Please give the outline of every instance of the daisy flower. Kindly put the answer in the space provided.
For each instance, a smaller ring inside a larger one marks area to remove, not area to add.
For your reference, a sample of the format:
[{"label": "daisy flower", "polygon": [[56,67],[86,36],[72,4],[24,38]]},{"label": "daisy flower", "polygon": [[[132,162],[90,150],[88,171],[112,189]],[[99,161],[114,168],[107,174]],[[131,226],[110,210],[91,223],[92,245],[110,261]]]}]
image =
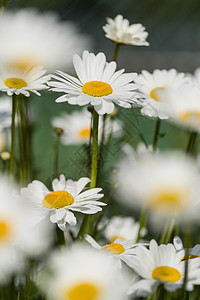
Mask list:
[{"label": "daisy flower", "polygon": [[[87,109],[80,111],[75,111],[70,114],[64,112],[58,117],[53,117],[52,122],[53,127],[58,128],[62,128],[63,132],[61,136],[61,140],[63,144],[76,144],[89,143],[91,131],[91,114]],[[111,133],[116,137],[122,136],[122,129],[119,123],[115,121],[111,121],[108,117],[105,124],[105,139],[106,141]],[[99,119],[99,128],[98,132],[99,136],[98,141],[100,142],[102,135],[103,120],[101,116]]]},{"label": "daisy flower", "polygon": [[[196,244],[193,248],[188,249],[188,255],[187,259],[189,259],[200,258],[200,244]],[[185,250],[183,246],[183,243],[180,237],[176,236],[175,236],[173,240],[174,247],[175,247],[177,251],[180,251]],[[185,256],[181,258],[181,262],[182,261],[186,260],[186,256]]]},{"label": "daisy flower", "polygon": [[34,257],[47,251],[47,250],[50,245],[52,233],[52,227],[44,221],[36,226],[34,226],[32,222],[32,213],[24,203],[23,204],[13,195],[16,187],[10,184],[8,179],[1,176],[0,179],[0,191],[1,195],[0,200],[0,270],[1,268],[0,277],[0,283],[6,283],[9,277],[13,274],[22,270],[25,266],[27,257]]},{"label": "daisy flower", "polygon": [[195,161],[181,153],[177,152],[169,152],[165,153],[159,153],[153,156],[148,155],[137,159],[136,162],[124,159],[119,166],[118,179],[118,190],[117,194],[119,200],[123,199],[123,205],[125,201],[130,207],[142,208],[141,206],[145,207],[153,216],[152,221],[161,221],[158,223],[163,224],[163,218],[170,219],[174,216],[178,219],[179,222],[184,221],[187,219],[198,220],[197,214],[200,194],[199,186],[200,176],[199,169]]},{"label": "daisy flower", "polygon": [[[177,252],[173,244],[163,244],[158,246],[157,242],[155,240],[151,240],[149,250],[144,247],[145,246],[140,246],[135,249],[135,254],[133,262],[135,271],[142,279],[138,282],[132,285],[129,291],[129,294],[135,294],[139,297],[140,296],[145,297],[149,294],[153,293],[154,289],[160,284],[163,284],[165,289],[169,291],[175,291],[183,286],[185,267],[185,261],[181,261],[181,259],[184,255],[185,251],[184,250]],[[193,290],[193,285],[200,284],[200,258],[188,261],[189,265],[187,281],[186,286],[186,290],[189,291]]]},{"label": "daisy flower", "polygon": [[105,251],[115,259],[118,266],[121,267],[121,261],[125,262],[129,267],[133,267],[133,263],[132,263],[134,252],[135,254],[135,248],[140,244],[137,244],[131,240],[127,240],[115,239],[116,240],[112,243],[101,246],[89,235],[85,234],[84,237],[85,239],[93,248]]},{"label": "daisy flower", "polygon": [[9,65],[22,69],[27,66],[34,67],[38,65],[42,65],[49,71],[54,71],[58,68],[68,69],[72,67],[72,55],[75,53],[81,54],[83,50],[88,48],[92,42],[90,40],[86,35],[80,34],[76,24],[68,21],[60,21],[58,15],[54,13],[49,13],[40,12],[35,9],[30,9],[30,8],[11,12],[6,10],[0,21],[0,38],[1,42],[0,57],[0,62]]},{"label": "daisy flower", "polygon": [[106,37],[110,39],[116,43],[127,45],[145,46],[149,46],[149,44],[146,40],[148,34],[145,30],[145,27],[141,24],[139,23],[130,25],[128,20],[122,17],[124,16],[121,15],[117,15],[114,20],[110,18],[107,18],[107,23],[103,28],[106,34]]},{"label": "daisy flower", "polygon": [[157,117],[161,119],[168,119],[169,117],[166,101],[164,97],[162,96],[163,92],[169,89],[173,89],[179,92],[184,84],[188,83],[191,80],[183,73],[179,73],[174,69],[167,70],[163,70],[155,69],[152,74],[147,71],[143,70],[142,72],[135,80],[136,83],[141,84],[141,86],[139,89],[144,95],[146,99],[141,101],[141,107],[142,105],[141,113],[146,116],[153,117]]},{"label": "daisy flower", "polygon": [[[104,234],[107,240],[112,243],[117,239],[119,239],[123,241],[126,240],[131,240],[134,242],[138,241],[137,240],[138,232],[140,224],[136,222],[134,218],[130,217],[122,217],[116,216],[111,218],[108,224],[105,229]],[[143,237],[146,232],[146,231],[143,227],[141,234]]]},{"label": "daisy flower", "polygon": [[0,91],[5,92],[10,96],[14,94],[18,95],[21,94],[27,97],[31,96],[30,95],[30,92],[32,92],[39,96],[42,95],[37,91],[39,90],[43,90],[48,88],[46,84],[49,79],[48,75],[43,76],[46,72],[46,70],[44,70],[42,66],[38,66],[31,69],[22,70],[18,69],[14,69],[6,68],[0,70]]},{"label": "daisy flower", "polygon": [[58,81],[51,81],[47,84],[51,87],[51,91],[60,92],[64,92],[65,94],[56,99],[56,102],[68,102],[69,104],[82,106],[89,104],[93,105],[97,113],[101,115],[112,113],[115,107],[114,103],[125,108],[131,108],[131,105],[137,103],[137,97],[142,97],[135,90],[139,87],[133,81],[137,75],[136,73],[124,73],[124,69],[115,72],[116,68],[116,62],[113,61],[109,63],[106,62],[106,58],[103,53],[99,53],[95,56],[94,54],[84,50],[82,58],[77,55],[73,55],[73,62],[78,78],[73,77],[61,71],[56,71],[57,75],[52,75],[52,78]]},{"label": "daisy flower", "polygon": [[168,115],[170,116],[170,120],[173,122],[183,126],[187,128],[192,131],[200,131],[200,88],[196,86],[191,84],[192,85],[187,85],[183,86],[180,90],[170,90],[163,93],[163,98],[167,105]]},{"label": "daisy flower", "polygon": [[68,250],[64,250],[61,252],[55,252],[51,257],[47,266],[48,267],[41,278],[38,283],[45,292],[48,299],[67,300],[111,300],[109,299],[121,300],[126,298],[126,290],[129,283],[129,278],[126,273],[119,273],[113,263],[112,259],[102,252],[97,251],[87,246],[81,244],[77,244],[72,248]]},{"label": "daisy flower", "polygon": [[84,188],[91,180],[85,177],[81,178],[77,181],[70,180],[66,180],[64,175],[60,175],[60,179],[54,179],[52,182],[52,191],[49,191],[45,185],[42,182],[35,180],[26,187],[21,189],[21,193],[22,197],[31,203],[35,207],[36,219],[39,221],[49,215],[52,223],[57,223],[60,229],[64,231],[67,223],[72,226],[76,226],[76,218],[72,212],[79,212],[85,214],[94,214],[102,210],[101,206],[107,205],[105,203],[98,201],[104,195],[98,193],[103,189],[99,188],[95,188],[82,192]]}]

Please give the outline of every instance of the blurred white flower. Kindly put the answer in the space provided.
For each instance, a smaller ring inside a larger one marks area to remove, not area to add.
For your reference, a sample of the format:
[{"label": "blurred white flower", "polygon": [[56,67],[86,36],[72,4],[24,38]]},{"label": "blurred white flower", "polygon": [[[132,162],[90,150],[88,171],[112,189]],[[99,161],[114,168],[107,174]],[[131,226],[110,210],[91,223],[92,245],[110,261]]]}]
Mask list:
[{"label": "blurred white flower", "polygon": [[[137,240],[138,233],[139,227],[140,226],[139,222],[136,222],[134,218],[130,217],[125,217],[115,216],[110,219],[110,220],[104,231],[104,234],[107,240],[112,243],[117,239],[121,239],[122,241],[126,240],[130,240],[134,242],[138,241]],[[144,236],[146,230],[143,228],[141,232],[141,236]]]},{"label": "blurred white flower", "polygon": [[0,69],[0,91],[6,92],[10,96],[14,94],[19,95],[19,94],[23,94],[24,96],[29,97],[30,96],[30,92],[34,93],[39,96],[42,95],[37,91],[39,90],[43,90],[48,88],[46,84],[49,79],[48,75],[43,76],[46,72],[46,70],[44,70],[42,66],[38,66],[31,69],[22,70],[18,69],[8,68],[4,68]]},{"label": "blurred white flower", "polygon": [[85,245],[78,244],[72,248],[58,253],[54,253],[50,259],[49,264],[49,272],[44,273],[43,278],[39,283],[42,289],[46,292],[48,299],[65,300],[112,300],[110,299],[121,300],[126,298],[126,290],[129,283],[129,278],[126,273],[119,273],[114,266],[112,259],[102,252],[97,251]]},{"label": "blurred white flower", "polygon": [[137,104],[137,97],[142,96],[137,93],[138,84],[137,86],[133,81],[137,75],[136,73],[124,73],[124,69],[115,72],[117,66],[115,61],[108,63],[107,64],[105,55],[103,53],[99,53],[95,56],[94,54],[84,50],[82,58],[77,55],[73,55],[73,62],[78,78],[78,79],[61,71],[55,72],[59,75],[52,75],[52,78],[58,81],[51,81],[47,84],[51,87],[51,91],[60,92],[64,92],[65,94],[56,99],[56,102],[67,102],[72,105],[77,105],[81,106],[89,104],[93,105],[97,113],[101,115],[113,113],[115,107],[114,103],[125,108],[131,108],[131,105]]},{"label": "blurred white flower", "polygon": [[94,214],[102,210],[101,206],[107,205],[105,203],[98,201],[104,195],[98,193],[103,189],[99,188],[95,188],[82,192],[85,187],[91,180],[85,177],[81,178],[77,181],[70,180],[66,180],[64,175],[60,175],[60,179],[53,179],[52,184],[53,191],[49,191],[45,185],[42,182],[35,180],[26,187],[21,189],[21,195],[34,206],[35,212],[33,209],[33,214],[35,213],[35,219],[39,221],[44,218],[50,214],[50,219],[52,223],[57,223],[60,229],[64,231],[67,223],[72,226],[76,225],[77,220],[72,211],[76,212],[80,212],[84,214]]},{"label": "blurred white flower", "polygon": [[160,224],[163,224],[163,218],[168,218],[177,217],[179,222],[186,221],[186,219],[194,220],[198,220],[198,210],[200,195],[199,183],[200,181],[200,175],[198,167],[194,161],[182,153],[176,152],[168,152],[166,153],[159,153],[154,156],[147,155],[137,159],[136,162],[124,159],[119,166],[117,196],[119,200],[127,203],[132,207],[136,207],[141,208],[141,206],[145,207],[150,213],[153,213],[153,221],[160,220]]},{"label": "blurred white flower", "polygon": [[[62,128],[63,132],[61,136],[61,140],[65,145],[72,144],[76,144],[89,143],[91,130],[90,131],[91,123],[91,113],[86,109],[80,111],[75,111],[70,114],[64,112],[58,117],[53,117],[52,122],[53,127],[58,128]],[[105,123],[105,141],[111,133],[115,136],[119,137],[122,133],[122,129],[119,123],[114,120],[112,121],[108,117]],[[99,122],[99,141],[101,140],[103,129],[103,121],[100,115]]]},{"label": "blurred white flower", "polygon": [[[135,294],[139,297],[145,297],[149,294],[152,294],[154,290],[159,284],[163,284],[165,289],[169,291],[174,291],[180,288],[182,288],[183,284],[185,268],[185,261],[181,261],[181,259],[184,255],[185,251],[183,250],[177,252],[173,244],[169,244],[165,245],[163,244],[158,246],[156,240],[151,240],[149,250],[142,246],[137,247],[135,250],[134,269],[138,275],[142,278],[139,282],[133,284],[129,290],[129,294]],[[195,260],[188,260],[189,265],[187,281],[186,286],[186,290],[189,291],[193,290],[193,285],[200,284],[200,259],[198,258]]]},{"label": "blurred white flower", "polygon": [[141,86],[139,89],[144,95],[147,99],[141,99],[141,107],[142,105],[141,113],[146,116],[153,117],[157,117],[161,119],[169,119],[168,109],[166,101],[166,97],[163,97],[163,92],[167,91],[168,89],[177,91],[178,93],[183,88],[181,87],[190,81],[190,77],[186,77],[184,73],[179,73],[174,69],[167,70],[163,70],[155,69],[152,74],[147,71],[143,70],[142,72],[135,80],[136,83],[141,84]]},{"label": "blurred white flower", "polygon": [[130,240],[128,240],[114,239],[116,240],[112,243],[101,246],[89,235],[85,234],[84,237],[85,239],[93,248],[105,251],[115,259],[117,266],[121,268],[121,261],[125,262],[129,267],[133,267],[133,262],[132,264],[133,258],[133,256],[135,252],[135,248],[140,244],[136,244],[134,241]]},{"label": "blurred white flower", "polygon": [[[193,248],[189,248],[188,251],[187,259],[191,259],[200,258],[200,244],[196,244]],[[186,249],[184,248],[183,245],[181,238],[177,236],[175,236],[173,240],[174,247],[175,247],[177,251],[181,251]],[[186,260],[186,256],[185,255],[181,258],[181,262],[182,261]]]},{"label": "blurred white flower", "polygon": [[178,90],[170,90],[163,92],[162,96],[167,106],[167,112],[170,117],[171,121],[181,125],[193,131],[200,131],[200,88],[194,85],[184,85]]},{"label": "blurred white flower", "polygon": [[145,30],[145,27],[141,24],[139,23],[130,25],[128,20],[124,19],[122,15],[117,15],[114,20],[110,18],[107,18],[107,23],[103,28],[106,34],[106,37],[110,39],[116,43],[140,46],[149,46],[149,44],[146,40],[148,34]]},{"label": "blurred white flower", "polygon": [[58,14],[52,13],[41,13],[34,9],[25,9],[11,12],[6,10],[0,21],[0,38],[1,42],[0,55],[0,63],[7,64],[18,68],[31,67],[42,65],[49,71],[54,71],[59,68],[68,69],[72,66],[72,57],[74,53],[80,53],[85,49],[87,49],[90,44],[88,37],[80,34],[77,27],[74,23],[65,21],[60,22]]},{"label": "blurred white flower", "polygon": [[41,254],[46,251],[50,244],[52,235],[51,226],[44,221],[36,226],[33,225],[32,220],[32,212],[25,206],[13,194],[16,187],[11,185],[7,179],[3,177],[0,177],[0,191],[1,195],[0,200],[0,270],[1,268],[0,277],[0,282],[5,283],[12,274],[23,269],[25,265],[27,256],[34,257]]}]

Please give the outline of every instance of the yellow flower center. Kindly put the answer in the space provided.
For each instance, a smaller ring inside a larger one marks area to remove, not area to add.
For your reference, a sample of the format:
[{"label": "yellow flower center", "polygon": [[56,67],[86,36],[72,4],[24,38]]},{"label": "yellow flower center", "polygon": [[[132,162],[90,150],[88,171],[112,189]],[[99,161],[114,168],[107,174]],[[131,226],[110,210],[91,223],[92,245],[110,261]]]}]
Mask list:
[{"label": "yellow flower center", "polygon": [[106,96],[112,93],[112,91],[113,91],[111,87],[108,83],[100,81],[92,81],[85,83],[82,88],[83,93],[87,94],[94,97],[99,97]]},{"label": "yellow flower center", "polygon": [[10,224],[8,224],[8,222],[4,220],[0,220],[0,243],[3,242],[9,238],[11,234],[11,230],[12,232]]},{"label": "yellow flower center", "polygon": [[10,88],[12,88],[19,89],[27,86],[26,80],[25,82],[24,80],[20,78],[16,78],[12,77],[14,78],[7,78],[4,82],[4,84]]},{"label": "yellow flower center", "polygon": [[81,129],[78,133],[79,137],[85,139],[85,138],[89,138],[90,136],[91,131],[90,128],[83,128],[85,129]]},{"label": "yellow flower center", "polygon": [[163,281],[175,282],[179,280],[181,277],[181,276],[180,272],[176,269],[172,267],[164,266],[160,266],[158,267],[157,267],[153,270],[152,275],[153,278],[156,279]]},{"label": "yellow flower center", "polygon": [[187,258],[187,260],[196,258],[200,258],[200,256],[190,254],[185,256],[181,259],[181,261],[185,261]]},{"label": "yellow flower center", "polygon": [[69,193],[65,191],[54,191],[56,192],[52,192],[46,195],[43,200],[42,203],[43,206],[50,209],[53,208],[59,209],[69,205],[73,204],[74,200],[73,196]]},{"label": "yellow flower center", "polygon": [[69,290],[67,290],[64,294],[64,299],[69,300],[94,300],[99,298],[99,288],[95,285],[94,284],[85,282],[86,283],[81,283],[76,285]]},{"label": "yellow flower center", "polygon": [[101,247],[101,249],[103,249],[111,253],[112,254],[120,254],[124,252],[125,250],[123,246],[119,243],[112,243]]},{"label": "yellow flower center", "polygon": [[125,238],[121,236],[117,235],[113,237],[112,236],[111,242],[113,243],[116,239],[125,240]]},{"label": "yellow flower center", "polygon": [[199,124],[200,120],[200,112],[195,112],[196,111],[192,112],[183,112],[180,117],[181,121],[186,122],[184,123],[191,122],[198,122]]},{"label": "yellow flower center", "polygon": [[152,199],[149,203],[150,207],[153,209],[157,210],[161,209],[173,210],[180,209],[183,207],[184,203],[183,199],[185,199],[186,195],[186,191],[167,190],[162,190],[164,191],[161,191],[152,197]]},{"label": "yellow flower center", "polygon": [[162,100],[160,96],[160,92],[164,91],[165,88],[163,87],[157,87],[151,90],[149,96],[150,94],[150,97],[154,99],[154,100],[158,102],[162,101]]}]

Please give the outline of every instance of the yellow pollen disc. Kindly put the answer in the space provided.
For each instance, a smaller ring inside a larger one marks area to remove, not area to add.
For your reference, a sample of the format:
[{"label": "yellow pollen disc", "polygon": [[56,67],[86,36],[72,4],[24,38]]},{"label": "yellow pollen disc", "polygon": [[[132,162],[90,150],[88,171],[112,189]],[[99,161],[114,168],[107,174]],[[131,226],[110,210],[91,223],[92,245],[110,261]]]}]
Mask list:
[{"label": "yellow pollen disc", "polygon": [[11,234],[11,229],[10,224],[7,224],[9,223],[3,220],[0,220],[0,243],[3,242],[8,239]]},{"label": "yellow pollen disc", "polygon": [[101,249],[103,249],[111,253],[112,254],[120,254],[124,252],[125,250],[123,246],[119,243],[112,243],[101,247]]},{"label": "yellow pollen disc", "polygon": [[150,204],[151,208],[156,209],[166,209],[164,208],[170,209],[174,209],[172,210],[179,208],[179,209],[183,206],[183,202],[182,200],[184,196],[184,193],[179,191],[167,190],[163,190],[165,191],[162,191],[153,197],[152,201],[150,201]]},{"label": "yellow pollen disc", "polygon": [[59,209],[69,205],[73,204],[74,200],[73,196],[69,193],[65,191],[54,191],[56,192],[52,192],[46,195],[43,200],[42,203],[43,206],[50,209],[53,208]]},{"label": "yellow pollen disc", "polygon": [[192,112],[183,112],[180,117],[180,119],[184,122],[191,122],[189,121],[198,122],[199,124],[200,120],[200,112],[195,112],[196,111]]},{"label": "yellow pollen disc", "polygon": [[82,88],[83,93],[87,94],[94,97],[99,97],[106,96],[112,93],[112,91],[113,91],[111,87],[108,83],[100,81],[92,81],[85,83]]},{"label": "yellow pollen disc", "polygon": [[124,239],[125,241],[125,238],[121,236],[115,235],[117,236],[114,236],[111,240],[112,244],[116,239],[119,239],[123,241]]},{"label": "yellow pollen disc", "polygon": [[23,79],[19,78],[7,78],[4,82],[4,84],[10,88],[12,88],[19,89],[27,86],[27,84]]},{"label": "yellow pollen disc", "polygon": [[165,88],[163,87],[158,87],[154,88],[152,91],[151,89],[149,96],[150,94],[150,97],[154,99],[154,100],[159,102],[163,100],[161,99],[160,95],[160,92],[164,91]]},{"label": "yellow pollen disc", "polygon": [[76,285],[69,290],[68,290],[64,293],[65,297],[64,299],[69,300],[94,300],[99,298],[99,288],[93,284],[89,283],[81,283]]},{"label": "yellow pollen disc", "polygon": [[160,266],[158,267],[157,267],[153,270],[152,275],[153,278],[156,279],[163,281],[175,282],[179,280],[181,277],[181,276],[180,272],[176,269],[172,267],[164,266]]},{"label": "yellow pollen disc", "polygon": [[187,260],[196,258],[200,258],[200,256],[190,254],[186,256],[184,256],[181,260],[181,261],[185,261],[187,258]]},{"label": "yellow pollen disc", "polygon": [[79,137],[82,138],[89,138],[90,136],[91,131],[90,128],[85,128],[81,130],[78,132]]}]

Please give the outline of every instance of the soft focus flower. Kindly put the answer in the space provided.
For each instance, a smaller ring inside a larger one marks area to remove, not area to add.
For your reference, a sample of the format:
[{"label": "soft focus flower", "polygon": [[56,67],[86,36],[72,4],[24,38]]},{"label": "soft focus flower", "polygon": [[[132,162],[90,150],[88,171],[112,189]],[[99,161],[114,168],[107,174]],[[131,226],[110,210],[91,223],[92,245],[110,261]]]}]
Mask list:
[{"label": "soft focus flower", "polygon": [[170,116],[170,120],[187,128],[193,131],[200,131],[200,88],[194,85],[186,85],[181,88],[182,89],[176,90],[170,90],[163,92],[162,96],[167,105],[168,115]]},{"label": "soft focus flower", "polygon": [[141,24],[139,23],[130,25],[128,20],[124,19],[122,15],[117,15],[114,20],[110,18],[107,18],[107,23],[103,28],[106,34],[106,37],[117,43],[122,44],[134,45],[139,46],[149,46],[149,44],[146,40],[148,34],[145,30],[145,27]]},{"label": "soft focus flower", "polygon": [[[187,259],[189,259],[200,258],[200,244],[196,244],[193,248],[188,249],[188,254]],[[175,236],[173,240],[174,247],[175,247],[177,251],[180,251],[185,250],[183,246],[183,244],[181,238],[177,236]],[[181,258],[181,262],[182,261],[186,260],[186,256],[184,255],[185,256]]]},{"label": "soft focus flower", "polygon": [[13,194],[15,187],[11,186],[7,178],[0,177],[0,191],[1,195],[0,200],[0,270],[1,268],[0,277],[0,282],[5,283],[10,276],[14,273],[22,270],[25,265],[25,258],[28,256],[34,257],[46,251],[50,243],[52,234],[51,227],[45,221],[35,226],[32,221],[32,211],[29,210],[27,206],[20,202],[18,198],[14,197]]},{"label": "soft focus flower", "polygon": [[132,263],[134,252],[135,254],[135,248],[140,244],[136,244],[134,241],[130,240],[128,240],[114,239],[116,240],[112,243],[101,246],[89,235],[85,234],[84,237],[85,239],[93,248],[105,251],[115,259],[118,266],[121,267],[121,261],[125,262],[128,266],[133,267],[133,263]]},{"label": "soft focus flower", "polygon": [[[110,219],[110,220],[104,231],[104,234],[107,240],[112,243],[117,239],[121,239],[122,241],[127,240],[131,240],[134,242],[138,241],[137,240],[138,232],[140,224],[136,222],[134,218],[130,217],[123,217],[115,216]],[[143,227],[141,234],[142,237],[145,233],[146,231]]]},{"label": "soft focus flower", "polygon": [[19,94],[23,94],[24,96],[29,97],[30,96],[30,92],[34,93],[39,96],[42,95],[37,91],[39,90],[43,90],[48,88],[46,84],[49,79],[48,75],[43,76],[46,72],[46,70],[44,70],[42,66],[38,66],[31,69],[22,70],[18,69],[5,68],[0,70],[0,91],[6,92],[10,96],[14,94],[19,95]]},{"label": "soft focus flower", "polygon": [[47,188],[42,182],[35,180],[26,187],[21,189],[21,195],[35,207],[36,219],[40,220],[44,218],[50,214],[50,219],[52,223],[57,223],[60,229],[64,231],[67,223],[72,226],[76,225],[76,218],[72,211],[79,212],[86,214],[94,214],[102,210],[101,206],[107,205],[105,203],[98,201],[104,195],[98,193],[103,189],[99,188],[95,188],[82,192],[84,188],[90,181],[90,179],[85,177],[81,178],[77,181],[70,180],[66,180],[64,175],[60,175],[60,179],[54,179],[52,182],[52,187],[53,191],[49,191]]},{"label": "soft focus flower", "polygon": [[[72,144],[76,144],[89,143],[91,131],[91,113],[86,109],[80,111],[75,111],[70,114],[63,112],[60,116],[52,118],[52,125],[56,128],[62,128],[63,132],[61,136],[61,140],[65,145]],[[120,124],[115,121],[111,121],[109,117],[105,123],[105,139],[107,139],[111,133],[115,136],[119,136],[123,133]],[[99,128],[98,132],[99,136],[99,141],[101,140],[103,129],[103,121],[101,116],[99,122]]]},{"label": "soft focus flower", "polygon": [[59,92],[64,92],[65,94],[56,99],[56,102],[68,102],[69,104],[82,106],[89,104],[93,105],[98,114],[102,115],[108,113],[108,114],[113,112],[115,107],[114,103],[125,108],[131,108],[131,104],[136,104],[139,95],[136,90],[139,86],[133,83],[133,81],[137,75],[136,73],[124,73],[124,69],[115,72],[117,66],[115,61],[108,63],[107,64],[105,55],[103,53],[99,53],[95,56],[94,54],[84,50],[82,59],[77,55],[73,55],[73,62],[78,78],[73,77],[61,71],[55,72],[59,75],[52,75],[52,78],[58,81],[51,81],[48,83],[52,91]]},{"label": "soft focus flower", "polygon": [[119,167],[118,180],[118,199],[128,204],[133,207],[139,207],[143,206],[150,212],[154,214],[153,219],[156,220],[156,216],[163,225],[163,217],[172,218],[173,216],[177,217],[180,222],[184,221],[188,218],[193,220],[197,220],[197,215],[200,193],[199,186],[200,176],[198,167],[193,160],[181,153],[177,152],[168,152],[166,153],[161,153],[154,156],[152,155],[143,156],[134,162],[124,159]]},{"label": "soft focus flower", "polygon": [[114,265],[112,259],[104,253],[93,249],[84,245],[79,244],[68,250],[64,250],[61,252],[54,253],[50,259],[49,263],[50,273],[47,268],[46,279],[44,273],[43,278],[39,283],[42,289],[46,292],[48,299],[65,300],[112,300],[110,299],[121,300],[126,298],[126,289],[129,283],[126,273],[121,274]]},{"label": "soft focus flower", "polygon": [[142,85],[139,89],[144,95],[146,99],[140,101],[142,106],[141,112],[142,114],[151,117],[157,117],[161,119],[168,119],[169,117],[168,110],[166,102],[166,97],[163,97],[163,92],[169,89],[177,90],[179,92],[186,83],[190,82],[190,78],[186,77],[184,73],[179,73],[174,69],[167,70],[163,70],[155,69],[152,74],[147,71],[143,70],[142,72],[134,81]]},{"label": "soft focus flower", "polygon": [[[181,261],[181,259],[184,255],[185,251],[184,250],[177,252],[173,244],[169,244],[165,245],[163,244],[158,246],[155,240],[151,240],[149,250],[142,246],[137,247],[135,250],[136,256],[135,254],[133,265],[134,263],[134,269],[136,272],[142,279],[131,287],[129,291],[130,294],[135,294],[139,297],[140,296],[146,297],[147,295],[152,293],[156,286],[163,284],[165,289],[169,291],[173,291],[182,287],[184,278],[185,265],[185,261]],[[193,285],[200,284],[200,260],[198,257],[197,259],[188,261],[189,265],[187,281],[186,286],[186,290],[189,291],[193,290]]]},{"label": "soft focus flower", "polygon": [[1,42],[0,57],[0,62],[17,68],[24,69],[24,67],[34,67],[38,65],[42,65],[49,71],[54,71],[58,68],[69,69],[72,65],[72,57],[74,53],[80,53],[85,49],[87,49],[90,44],[88,37],[81,35],[78,31],[77,27],[74,23],[65,21],[61,22],[59,20],[59,16],[54,13],[41,13],[34,9],[24,9],[17,11],[9,12],[6,10],[0,21],[0,38]]}]

